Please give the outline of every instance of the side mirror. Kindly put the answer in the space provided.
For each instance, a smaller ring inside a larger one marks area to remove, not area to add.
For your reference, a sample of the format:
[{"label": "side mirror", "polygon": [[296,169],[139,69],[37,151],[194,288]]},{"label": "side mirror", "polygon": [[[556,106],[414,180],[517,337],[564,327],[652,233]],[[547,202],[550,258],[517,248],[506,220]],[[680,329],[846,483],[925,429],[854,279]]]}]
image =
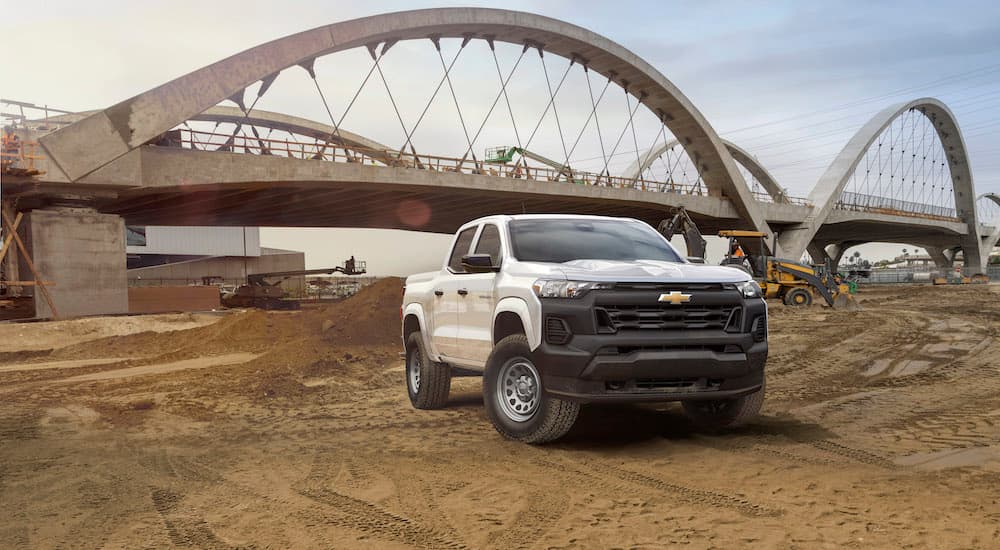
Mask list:
[{"label": "side mirror", "polygon": [[480,273],[495,272],[499,271],[499,266],[493,265],[493,258],[488,254],[471,254],[462,257],[461,265],[468,273]]},{"label": "side mirror", "polygon": [[705,264],[706,262],[704,258],[695,256],[688,256],[687,259],[690,263],[701,264]]}]

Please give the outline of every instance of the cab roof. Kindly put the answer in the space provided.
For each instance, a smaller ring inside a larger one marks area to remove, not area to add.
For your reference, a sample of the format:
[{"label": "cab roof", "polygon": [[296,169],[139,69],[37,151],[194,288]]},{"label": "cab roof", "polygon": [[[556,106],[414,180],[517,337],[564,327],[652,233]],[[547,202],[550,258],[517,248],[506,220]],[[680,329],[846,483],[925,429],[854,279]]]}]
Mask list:
[{"label": "cab roof", "polygon": [[468,222],[462,227],[489,221],[537,220],[554,219],[604,220],[613,220],[633,222],[640,221],[633,218],[603,216],[593,215],[559,214],[523,214],[505,215],[495,215],[483,217]]}]

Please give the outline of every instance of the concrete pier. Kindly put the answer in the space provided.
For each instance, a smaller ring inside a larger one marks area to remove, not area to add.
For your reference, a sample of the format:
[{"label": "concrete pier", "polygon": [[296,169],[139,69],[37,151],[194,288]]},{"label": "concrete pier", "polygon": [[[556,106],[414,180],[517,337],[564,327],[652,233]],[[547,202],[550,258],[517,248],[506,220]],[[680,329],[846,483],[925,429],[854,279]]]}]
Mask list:
[{"label": "concrete pier", "polygon": [[[90,208],[58,208],[32,210],[26,213],[19,232],[26,245],[41,279],[53,283],[48,289],[60,318],[100,314],[128,313],[128,303],[124,222],[120,216],[98,213]],[[24,294],[30,294],[34,297],[35,317],[50,318],[54,316],[41,290],[36,287],[26,287]],[[31,273],[23,258],[19,258],[19,271],[22,278],[31,278]]]}]

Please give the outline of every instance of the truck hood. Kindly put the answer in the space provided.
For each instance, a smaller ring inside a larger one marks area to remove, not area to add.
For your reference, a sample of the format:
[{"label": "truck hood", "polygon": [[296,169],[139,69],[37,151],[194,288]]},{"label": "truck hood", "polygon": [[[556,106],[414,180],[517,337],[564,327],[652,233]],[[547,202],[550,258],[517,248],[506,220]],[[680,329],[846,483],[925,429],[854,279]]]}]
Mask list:
[{"label": "truck hood", "polygon": [[750,280],[750,276],[744,271],[730,267],[699,264],[678,263],[650,260],[624,261],[594,260],[577,260],[555,265],[557,269],[569,280],[608,282],[671,282],[700,283],[734,283]]}]

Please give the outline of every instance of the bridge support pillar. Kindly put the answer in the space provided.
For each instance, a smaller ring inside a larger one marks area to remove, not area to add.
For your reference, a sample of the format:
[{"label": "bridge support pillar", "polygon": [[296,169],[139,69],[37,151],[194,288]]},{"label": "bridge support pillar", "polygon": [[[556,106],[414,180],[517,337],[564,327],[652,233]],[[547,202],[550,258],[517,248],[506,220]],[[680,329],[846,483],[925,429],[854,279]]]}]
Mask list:
[{"label": "bridge support pillar", "polygon": [[[89,208],[53,207],[25,212],[19,231],[40,279],[52,285],[47,287],[59,318],[88,315],[128,313],[128,305],[124,220],[118,216],[99,213]],[[27,286],[22,293],[33,295],[35,316],[42,319],[55,317],[44,295],[37,286]],[[18,271],[23,280],[33,276],[24,259],[20,257]]]},{"label": "bridge support pillar", "polygon": [[851,247],[861,243],[851,241],[840,243],[833,243],[825,245],[815,242],[811,243],[807,249],[814,263],[822,264],[829,260],[834,268],[839,265],[845,252]]},{"label": "bridge support pillar", "polygon": [[808,245],[807,250],[811,259],[813,264],[825,264],[827,260],[833,261],[833,257],[827,252],[828,248],[822,244],[818,243],[815,241]]},{"label": "bridge support pillar", "polygon": [[981,244],[977,235],[973,235],[973,239],[967,239],[972,242],[963,243],[961,248],[963,253],[963,263],[966,273],[970,275],[985,272],[985,265],[984,256],[988,256],[988,251],[984,254]]},{"label": "bridge support pillar", "polygon": [[938,247],[924,247],[930,257],[938,268],[945,269],[952,268],[954,259],[952,255],[948,254],[948,250]]},{"label": "bridge support pillar", "polygon": [[845,253],[854,243],[836,243],[827,247],[827,250],[831,257],[834,267],[839,266],[840,263]]}]

